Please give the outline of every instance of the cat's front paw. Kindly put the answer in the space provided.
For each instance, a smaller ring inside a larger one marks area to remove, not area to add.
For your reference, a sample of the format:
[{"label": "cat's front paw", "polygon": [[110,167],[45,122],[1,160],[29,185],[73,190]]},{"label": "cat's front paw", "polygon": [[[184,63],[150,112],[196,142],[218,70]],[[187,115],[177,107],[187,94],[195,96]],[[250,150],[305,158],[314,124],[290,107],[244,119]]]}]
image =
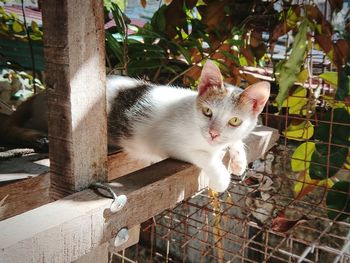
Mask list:
[{"label": "cat's front paw", "polygon": [[231,177],[229,173],[227,172],[223,174],[222,173],[219,177],[213,178],[209,178],[209,188],[216,192],[224,192],[228,187],[230,183],[231,179]]},{"label": "cat's front paw", "polygon": [[230,159],[229,161],[228,168],[229,172],[235,175],[239,175],[239,176],[243,175],[246,170],[247,166],[247,160],[246,155],[244,150],[231,148],[229,151],[230,155]]},{"label": "cat's front paw", "polygon": [[247,166],[247,161],[244,159],[238,161],[236,160],[231,159],[229,163],[229,172],[235,175],[239,175],[239,176],[243,175],[246,170]]}]

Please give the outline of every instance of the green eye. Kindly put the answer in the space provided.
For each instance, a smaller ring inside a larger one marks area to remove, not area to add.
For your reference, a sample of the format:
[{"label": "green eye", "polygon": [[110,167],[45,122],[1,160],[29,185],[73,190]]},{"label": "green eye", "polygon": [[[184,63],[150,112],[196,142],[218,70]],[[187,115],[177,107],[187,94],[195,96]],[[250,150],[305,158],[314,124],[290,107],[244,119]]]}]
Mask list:
[{"label": "green eye", "polygon": [[210,109],[207,107],[202,107],[202,112],[205,116],[210,117],[212,116],[212,112],[211,109]]},{"label": "green eye", "polygon": [[242,120],[237,117],[234,117],[229,120],[229,125],[236,127],[240,125],[242,122]]}]

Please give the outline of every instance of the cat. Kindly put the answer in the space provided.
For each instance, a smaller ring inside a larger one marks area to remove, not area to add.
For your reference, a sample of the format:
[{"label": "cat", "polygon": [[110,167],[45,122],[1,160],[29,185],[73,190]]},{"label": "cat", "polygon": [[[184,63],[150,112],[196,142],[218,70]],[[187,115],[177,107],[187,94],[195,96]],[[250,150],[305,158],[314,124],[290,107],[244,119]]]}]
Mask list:
[{"label": "cat", "polygon": [[[202,169],[209,179],[209,187],[216,192],[222,192],[226,190],[230,182],[230,174],[222,162],[223,151],[230,147],[233,173],[240,175],[244,173],[247,163],[243,140],[254,129],[259,115],[269,97],[270,87],[269,82],[259,82],[248,87],[244,90],[237,87],[224,84],[219,68],[211,61],[207,60],[202,70],[197,92],[189,89],[151,84],[145,81],[119,76],[108,76],[107,82],[108,144],[113,147],[120,146],[134,158],[147,160],[153,162],[170,157],[191,163]],[[10,119],[7,130],[2,137],[11,142],[21,143],[25,146],[33,146],[40,150],[46,151],[48,147],[47,132],[47,125],[46,106],[46,93],[41,93],[22,104]]]},{"label": "cat", "polygon": [[257,119],[269,97],[271,85],[267,82],[259,82],[248,87],[244,91],[240,88],[224,84],[220,70],[212,61],[207,60],[202,70],[198,87],[198,92],[188,89],[175,87],[154,85],[143,81],[116,76],[109,78],[107,88],[109,145],[120,146],[135,158],[156,161],[170,157],[194,164],[203,170],[209,178],[209,187],[216,192],[224,192],[230,184],[230,174],[222,162],[223,151],[230,147],[233,172],[238,175],[242,175],[246,169],[247,163],[243,140],[256,127]]}]

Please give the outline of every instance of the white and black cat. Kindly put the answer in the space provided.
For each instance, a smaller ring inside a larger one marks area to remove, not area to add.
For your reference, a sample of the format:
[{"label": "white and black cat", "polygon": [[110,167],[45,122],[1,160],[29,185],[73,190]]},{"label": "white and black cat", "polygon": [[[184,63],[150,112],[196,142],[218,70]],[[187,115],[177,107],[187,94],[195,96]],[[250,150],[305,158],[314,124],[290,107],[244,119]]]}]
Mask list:
[{"label": "white and black cat", "polygon": [[[231,147],[231,158],[234,162],[234,173],[240,175],[245,171],[247,163],[244,147],[242,140],[254,129],[259,115],[268,99],[270,91],[270,86],[268,82],[259,82],[248,87],[244,91],[236,87],[224,85],[221,73],[214,63],[208,60],[202,71],[197,92],[187,89],[175,87],[157,85],[139,80],[118,76],[107,77],[108,142],[110,146],[120,146],[134,158],[156,161],[169,157],[192,163],[202,169],[209,178],[209,185],[214,191],[221,192],[227,189],[230,182],[230,174],[222,162],[222,153],[227,147]],[[42,143],[42,138],[47,130],[47,119],[42,113],[46,111],[44,95],[39,95],[22,106],[14,118],[22,121],[12,121],[6,136],[13,141],[20,141],[37,143]],[[41,125],[33,125],[29,128],[20,115],[21,111],[32,114],[28,120]]]},{"label": "white and black cat", "polygon": [[244,147],[242,140],[252,131],[256,124],[257,118],[269,97],[270,86],[268,82],[260,82],[250,86],[243,91],[236,87],[224,85],[220,71],[213,62],[207,61],[202,71],[200,81],[197,92],[181,88],[155,85],[138,80],[115,76],[108,79],[108,137],[110,145],[118,145],[122,147],[134,157],[154,161],[169,157],[189,162],[198,166],[209,176],[209,185],[214,191],[222,192],[228,187],[230,180],[230,174],[222,163],[222,152],[229,146],[234,148],[235,156],[231,156],[235,163],[235,173],[241,175],[245,171],[247,163]]}]

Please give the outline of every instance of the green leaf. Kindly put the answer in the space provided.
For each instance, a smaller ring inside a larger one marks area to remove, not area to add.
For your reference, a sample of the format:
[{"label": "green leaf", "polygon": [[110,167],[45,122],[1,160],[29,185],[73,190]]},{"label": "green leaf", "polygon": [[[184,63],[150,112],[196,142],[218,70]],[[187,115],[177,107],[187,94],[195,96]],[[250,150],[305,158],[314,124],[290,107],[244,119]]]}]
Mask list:
[{"label": "green leaf", "polygon": [[33,20],[32,20],[31,24],[31,28],[33,32],[37,33],[41,32],[39,27],[37,23]]},{"label": "green leaf", "polygon": [[114,20],[116,24],[117,31],[124,37],[127,31],[127,26],[126,26],[128,18],[129,17],[125,16],[121,9],[120,10],[119,6],[113,3],[112,4],[112,12]]},{"label": "green leaf", "polygon": [[18,15],[15,13],[11,13],[11,15],[12,19],[17,20],[18,20]]},{"label": "green leaf", "polygon": [[315,149],[315,143],[311,142],[306,142],[297,147],[292,156],[291,163],[291,167],[293,172],[298,172],[307,170],[310,166],[311,157]]},{"label": "green leaf", "polygon": [[24,29],[23,25],[16,21],[14,21],[12,25],[12,28],[15,33],[19,33],[23,31]]},{"label": "green leaf", "polygon": [[145,60],[141,61],[130,61],[129,66],[128,64],[128,69],[131,70],[145,70],[153,68],[157,68],[160,67],[160,63],[159,60]]},{"label": "green leaf", "polygon": [[185,48],[180,45],[176,44],[179,51],[184,57],[185,58],[187,63],[188,63],[190,66],[192,62],[191,58],[191,55],[189,51]]},{"label": "green leaf", "polygon": [[112,11],[113,9],[113,4],[119,5],[118,6],[121,10],[125,10],[126,4],[125,6],[126,1],[122,0],[103,0],[105,8],[109,11]]},{"label": "green leaf", "polygon": [[217,51],[222,54],[228,58],[229,59],[236,62],[237,63],[239,63],[239,61],[238,57],[234,55],[227,51],[221,50]]},{"label": "green leaf", "polygon": [[151,22],[152,28],[159,32],[164,32],[166,27],[166,24],[165,11],[167,7],[166,5],[163,5],[155,12],[151,20]]},{"label": "green leaf", "polygon": [[242,55],[240,56],[239,57],[239,65],[242,66],[248,66],[248,62],[246,58]]},{"label": "green leaf", "polygon": [[349,217],[350,209],[350,182],[343,181],[339,181],[334,184],[327,194],[326,201],[327,207],[333,210],[328,210],[327,214],[330,219],[339,221],[347,219]]},{"label": "green leaf", "polygon": [[36,35],[30,34],[30,38],[35,41],[37,41],[42,40],[42,36],[38,36]]},{"label": "green leaf", "polygon": [[313,136],[314,132],[314,128],[311,122],[309,121],[303,121],[303,122],[296,124],[292,122],[284,132],[282,132],[284,136],[291,140],[302,141],[309,139]]},{"label": "green leaf", "polygon": [[319,75],[319,77],[325,81],[327,83],[335,87],[339,86],[338,85],[338,73],[336,72],[326,72]]},{"label": "green leaf", "polygon": [[292,51],[288,60],[279,62],[276,67],[276,78],[279,84],[279,92],[276,98],[277,103],[279,108],[281,108],[283,102],[288,95],[288,91],[293,85],[297,78],[300,71],[300,68],[304,60],[305,53],[307,46],[307,25],[308,23],[306,19],[300,25],[298,34],[295,37],[292,47]]},{"label": "green leaf", "polygon": [[146,73],[151,70],[157,69],[162,66],[160,60],[158,59],[148,59],[148,58],[144,60],[131,60],[128,64],[128,75],[132,76],[133,77],[137,77],[141,75]]},{"label": "green leaf", "polygon": [[2,16],[3,20],[8,21],[10,20],[10,16],[6,13],[5,12]]},{"label": "green leaf", "polygon": [[348,112],[343,108],[338,108],[333,110],[333,120],[332,117],[332,112],[327,112],[322,120],[319,120],[318,124],[315,128],[315,139],[320,141],[327,142],[331,139],[328,137],[332,134],[331,142],[336,143],[342,145],[349,145],[350,129],[346,125],[350,123],[350,116]]},{"label": "green leaf", "polygon": [[128,47],[129,52],[144,51],[152,51],[161,53],[165,53],[164,52],[163,48],[157,45],[145,44],[144,44],[140,42],[136,42],[134,43],[130,43]]},{"label": "green leaf", "polygon": [[283,101],[282,107],[294,107],[298,106],[300,109],[307,103],[304,103],[305,99],[305,98],[307,95],[307,89],[303,87],[299,86],[290,96]]},{"label": "green leaf", "polygon": [[[329,178],[335,175],[344,164],[346,160],[348,153],[348,147],[330,146],[330,147],[326,144],[321,144],[317,143],[315,150],[312,155],[309,170],[310,177],[313,179],[322,180]],[[327,162],[329,158],[329,163]]]},{"label": "green leaf", "polygon": [[287,11],[287,15],[286,22],[289,27],[294,28],[297,24],[298,21],[300,17],[292,8],[289,8],[288,13]]},{"label": "green leaf", "polygon": [[304,83],[308,78],[309,76],[309,72],[307,68],[305,68],[298,74],[297,78],[297,81],[301,82],[299,83]]},{"label": "green leaf", "polygon": [[123,56],[122,47],[118,42],[113,36],[112,34],[107,31],[105,33],[106,41],[106,45],[107,47],[119,61],[119,62],[123,62]]},{"label": "green leaf", "polygon": [[9,26],[5,23],[1,23],[0,25],[2,30],[6,32],[10,31],[9,30]]},{"label": "green leaf", "polygon": [[336,92],[335,99],[338,100],[344,100],[350,93],[350,83],[349,78],[343,68],[342,67],[339,71],[339,84]]}]

